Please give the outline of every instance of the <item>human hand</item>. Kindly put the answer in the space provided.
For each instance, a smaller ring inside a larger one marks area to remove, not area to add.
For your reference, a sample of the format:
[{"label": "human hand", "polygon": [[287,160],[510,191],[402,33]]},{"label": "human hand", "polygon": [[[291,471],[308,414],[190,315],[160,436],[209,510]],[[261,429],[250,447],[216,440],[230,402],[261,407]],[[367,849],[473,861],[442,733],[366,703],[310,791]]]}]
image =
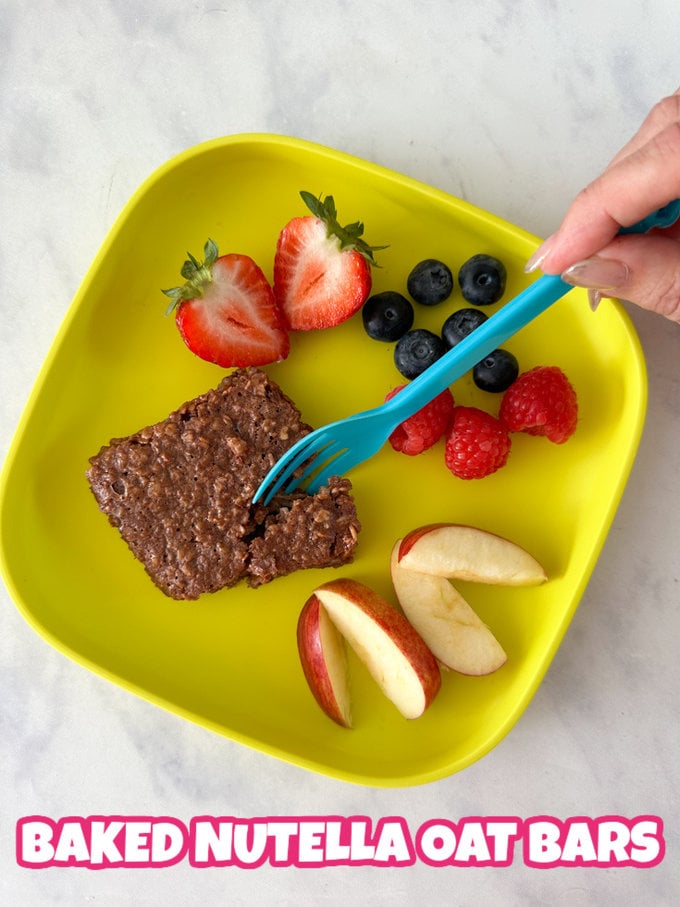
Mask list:
[{"label": "human hand", "polygon": [[680,222],[662,231],[658,230],[642,235],[616,235],[621,226],[629,226],[680,196],[680,89],[655,105],[636,134],[615,157],[600,176],[579,193],[569,208],[558,230],[541,245],[527,263],[527,273],[540,267],[547,274],[559,274],[570,285],[588,288],[592,307],[596,307],[602,297],[620,297],[680,323]]}]

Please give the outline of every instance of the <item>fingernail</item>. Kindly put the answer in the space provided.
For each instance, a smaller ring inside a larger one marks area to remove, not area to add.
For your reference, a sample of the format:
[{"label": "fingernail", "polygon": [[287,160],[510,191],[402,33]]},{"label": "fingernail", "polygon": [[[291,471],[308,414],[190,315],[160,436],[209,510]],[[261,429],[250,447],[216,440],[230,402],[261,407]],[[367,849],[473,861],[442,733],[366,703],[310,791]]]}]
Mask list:
[{"label": "fingernail", "polygon": [[550,236],[537,248],[527,261],[524,270],[527,274],[531,273],[539,268],[549,253],[552,244],[553,236]]},{"label": "fingernail", "polygon": [[630,275],[630,270],[626,264],[617,260],[594,256],[571,266],[561,274],[562,280],[573,286],[603,290],[608,289],[615,290],[627,285]]},{"label": "fingernail", "polygon": [[589,289],[587,292],[589,303],[590,308],[594,313],[596,311],[604,295],[599,290],[595,289]]}]

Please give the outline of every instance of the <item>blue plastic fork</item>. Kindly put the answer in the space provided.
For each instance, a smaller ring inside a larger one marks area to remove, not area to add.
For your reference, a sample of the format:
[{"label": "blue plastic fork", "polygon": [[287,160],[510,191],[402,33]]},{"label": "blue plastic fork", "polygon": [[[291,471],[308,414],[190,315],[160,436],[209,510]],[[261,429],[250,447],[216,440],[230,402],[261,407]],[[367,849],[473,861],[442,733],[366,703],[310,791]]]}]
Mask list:
[{"label": "blue plastic fork", "polygon": [[[544,275],[501,308],[419,376],[406,385],[395,397],[377,407],[329,424],[311,432],[291,447],[268,472],[254,497],[254,502],[262,500],[266,505],[280,489],[288,493],[304,484],[308,492],[313,493],[326,484],[331,476],[342,475],[378,452],[396,427],[421,408],[573,288],[558,276]],[[621,228],[619,234],[644,233],[654,228],[671,226],[680,216],[680,199],[676,199],[632,226]]]}]

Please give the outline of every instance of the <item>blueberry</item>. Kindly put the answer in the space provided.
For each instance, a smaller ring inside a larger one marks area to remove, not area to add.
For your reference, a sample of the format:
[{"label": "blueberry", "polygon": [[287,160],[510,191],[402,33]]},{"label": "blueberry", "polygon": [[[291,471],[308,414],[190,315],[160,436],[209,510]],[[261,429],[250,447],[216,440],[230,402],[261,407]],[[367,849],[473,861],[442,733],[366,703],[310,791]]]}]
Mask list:
[{"label": "blueberry", "polygon": [[395,366],[403,376],[409,379],[413,379],[422,373],[446,352],[446,347],[443,340],[437,335],[427,329],[416,329],[408,332],[402,336],[395,346],[394,355]]},{"label": "blueberry", "polygon": [[498,301],[504,293],[506,284],[506,268],[497,258],[484,254],[477,254],[468,259],[460,268],[458,277],[463,297],[470,303],[476,305],[489,305]]},{"label": "blueberry", "polygon": [[478,309],[474,308],[464,308],[456,311],[447,318],[442,327],[442,337],[446,344],[450,348],[456,345],[476,328],[480,326],[488,317],[485,313]]},{"label": "blueberry", "polygon": [[482,390],[494,393],[504,392],[516,379],[519,373],[518,361],[512,353],[504,349],[496,349],[473,367],[473,379],[476,385]]},{"label": "blueberry", "polygon": [[397,340],[411,328],[414,320],[414,313],[412,304],[407,298],[398,292],[390,291],[385,291],[373,295],[365,302],[362,311],[363,324],[367,334],[373,339],[388,342]]},{"label": "blueberry", "polygon": [[430,306],[438,304],[448,298],[453,290],[454,282],[451,270],[441,261],[434,259],[427,259],[418,263],[412,270],[407,279],[407,288],[410,295],[417,303]]}]

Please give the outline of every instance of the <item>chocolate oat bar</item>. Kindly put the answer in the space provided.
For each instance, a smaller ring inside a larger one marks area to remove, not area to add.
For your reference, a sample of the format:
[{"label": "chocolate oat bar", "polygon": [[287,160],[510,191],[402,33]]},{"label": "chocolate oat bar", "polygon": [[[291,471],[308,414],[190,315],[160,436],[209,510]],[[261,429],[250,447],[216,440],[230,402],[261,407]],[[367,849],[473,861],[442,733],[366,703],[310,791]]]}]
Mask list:
[{"label": "chocolate oat bar", "polygon": [[301,568],[339,566],[351,561],[360,528],[349,480],[335,478],[316,494],[280,495],[267,507],[252,504],[252,498],[269,469],[290,446],[311,430],[290,398],[260,369],[236,369],[215,388],[183,405],[163,420],[124,438],[113,439],[90,459],[87,477],[97,502],[161,591],[174,599],[194,599],[245,580],[254,587]]}]

